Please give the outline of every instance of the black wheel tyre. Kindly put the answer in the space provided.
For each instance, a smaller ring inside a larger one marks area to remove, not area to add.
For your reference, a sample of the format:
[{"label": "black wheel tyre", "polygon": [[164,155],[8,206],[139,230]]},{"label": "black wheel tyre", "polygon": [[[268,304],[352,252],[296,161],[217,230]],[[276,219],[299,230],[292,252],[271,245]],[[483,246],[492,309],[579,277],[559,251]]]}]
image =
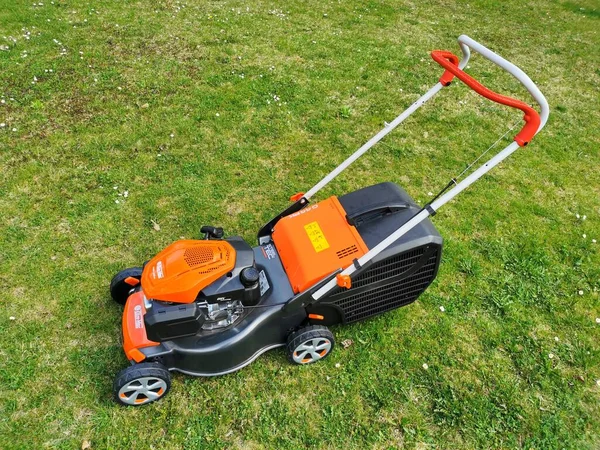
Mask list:
[{"label": "black wheel tyre", "polygon": [[130,277],[140,280],[142,275],[142,267],[134,267],[132,268],[124,269],[116,274],[111,281],[110,286],[110,293],[114,301],[125,306],[130,290],[134,287],[124,281]]},{"label": "black wheel tyre", "polygon": [[287,356],[290,362],[297,364],[310,364],[318,361],[328,356],[334,348],[335,342],[333,334],[327,327],[319,325],[315,325],[302,328],[290,334],[287,341]]},{"label": "black wheel tyre", "polygon": [[161,363],[140,363],[128,367],[120,372],[116,377],[113,386],[113,391],[115,398],[120,404],[128,406],[141,406],[159,400],[167,394],[171,385],[170,373]]}]

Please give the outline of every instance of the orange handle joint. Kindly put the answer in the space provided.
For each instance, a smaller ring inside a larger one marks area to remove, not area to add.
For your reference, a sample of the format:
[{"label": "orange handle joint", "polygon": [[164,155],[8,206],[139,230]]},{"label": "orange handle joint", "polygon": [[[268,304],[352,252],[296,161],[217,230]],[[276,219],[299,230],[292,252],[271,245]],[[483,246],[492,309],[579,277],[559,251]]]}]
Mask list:
[{"label": "orange handle joint", "polygon": [[295,202],[299,200],[303,197],[305,193],[304,192],[300,192],[295,194],[290,197],[290,201]]},{"label": "orange handle joint", "polygon": [[135,286],[139,284],[140,282],[140,280],[136,278],[132,277],[126,277],[124,281],[125,283],[131,286]]},{"label": "orange handle joint", "polygon": [[445,51],[434,51],[430,54],[434,60],[446,70],[439,80],[445,87],[456,77],[462,81],[469,87],[480,95],[497,103],[519,109],[524,112],[524,118],[525,124],[519,133],[515,136],[514,140],[521,146],[525,146],[529,143],[536,133],[540,124],[540,118],[538,112],[530,106],[519,100],[499,94],[487,88],[458,67],[459,58],[451,52]]},{"label": "orange handle joint", "polygon": [[347,289],[351,288],[351,279],[349,275],[336,274],[337,285],[339,286]]}]

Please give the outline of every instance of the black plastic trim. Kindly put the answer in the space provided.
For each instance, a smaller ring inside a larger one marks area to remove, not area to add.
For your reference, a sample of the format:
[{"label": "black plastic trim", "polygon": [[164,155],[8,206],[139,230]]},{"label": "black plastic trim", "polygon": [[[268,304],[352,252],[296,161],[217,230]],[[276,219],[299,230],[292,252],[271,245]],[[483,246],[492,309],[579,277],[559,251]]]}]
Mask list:
[{"label": "black plastic trim", "polygon": [[261,238],[270,236],[272,234],[274,227],[278,221],[282,218],[299,211],[305,207],[309,204],[309,200],[303,197],[298,200],[272,219],[259,230],[257,237],[260,245]]}]

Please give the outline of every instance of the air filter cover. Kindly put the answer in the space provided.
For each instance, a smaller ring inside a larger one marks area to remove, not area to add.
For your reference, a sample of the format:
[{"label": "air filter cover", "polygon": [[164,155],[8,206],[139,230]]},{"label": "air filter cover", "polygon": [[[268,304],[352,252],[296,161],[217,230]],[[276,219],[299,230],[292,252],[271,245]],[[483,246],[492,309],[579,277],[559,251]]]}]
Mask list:
[{"label": "air filter cover", "polygon": [[221,240],[179,240],[168,246],[147,263],[143,270],[141,282],[144,293],[147,298],[180,303],[190,303],[194,301],[201,290],[216,280],[234,269],[236,257],[235,249],[228,242]]}]

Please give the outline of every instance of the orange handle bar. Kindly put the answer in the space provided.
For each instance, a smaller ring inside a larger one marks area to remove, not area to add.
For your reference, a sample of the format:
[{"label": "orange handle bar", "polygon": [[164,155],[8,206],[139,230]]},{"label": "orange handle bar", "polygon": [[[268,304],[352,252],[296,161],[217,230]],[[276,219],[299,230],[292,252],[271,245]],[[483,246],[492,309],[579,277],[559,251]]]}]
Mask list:
[{"label": "orange handle bar", "polygon": [[480,95],[493,101],[498,103],[522,110],[525,113],[524,118],[525,124],[519,133],[515,136],[514,140],[521,146],[527,145],[536,133],[540,125],[540,118],[538,112],[530,106],[519,100],[496,93],[487,88],[473,78],[458,67],[459,58],[451,52],[445,51],[433,51],[431,54],[432,58],[446,70],[439,81],[445,86],[449,85],[455,76]]}]

